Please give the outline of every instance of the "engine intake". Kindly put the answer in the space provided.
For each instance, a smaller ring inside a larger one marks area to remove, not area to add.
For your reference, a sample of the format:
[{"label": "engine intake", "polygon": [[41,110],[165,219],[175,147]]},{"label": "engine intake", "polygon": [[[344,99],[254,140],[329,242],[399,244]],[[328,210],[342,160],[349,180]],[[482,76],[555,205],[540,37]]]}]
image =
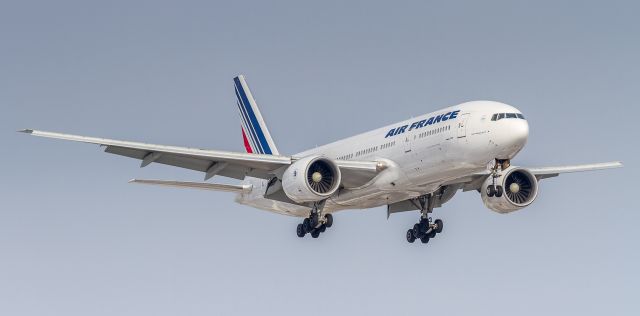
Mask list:
[{"label": "engine intake", "polygon": [[531,172],[526,169],[515,167],[510,167],[504,170],[500,176],[495,179],[495,185],[502,187],[503,194],[499,196],[493,196],[491,197],[487,194],[488,188],[494,184],[494,182],[491,176],[487,177],[482,186],[481,193],[484,204],[490,209],[499,213],[509,213],[523,208],[531,204],[537,196],[538,190],[538,182],[535,176]]},{"label": "engine intake", "polygon": [[519,206],[525,206],[529,204],[533,201],[532,197],[534,197],[537,189],[537,181],[535,177],[529,173],[526,173],[520,170],[514,170],[508,174],[505,180],[504,191],[509,201]]},{"label": "engine intake", "polygon": [[292,200],[299,203],[317,201],[323,200],[336,192],[341,182],[341,175],[340,170],[333,160],[320,156],[309,156],[296,161],[290,166],[285,171],[282,178],[282,184],[285,194]]}]

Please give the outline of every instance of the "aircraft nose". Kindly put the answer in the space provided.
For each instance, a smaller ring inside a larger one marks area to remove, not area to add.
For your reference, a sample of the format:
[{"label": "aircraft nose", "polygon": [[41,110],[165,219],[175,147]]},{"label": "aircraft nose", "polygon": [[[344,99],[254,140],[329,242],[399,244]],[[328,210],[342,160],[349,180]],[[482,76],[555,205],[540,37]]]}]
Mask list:
[{"label": "aircraft nose", "polygon": [[529,126],[526,120],[522,119],[506,119],[498,121],[495,138],[495,145],[498,146],[499,150],[496,158],[505,159],[511,159],[524,147],[528,139],[529,133]]},{"label": "aircraft nose", "polygon": [[526,143],[528,139],[529,133],[529,126],[527,121],[523,119],[512,122],[509,127],[509,133],[511,140],[512,145],[515,146],[523,147]]}]

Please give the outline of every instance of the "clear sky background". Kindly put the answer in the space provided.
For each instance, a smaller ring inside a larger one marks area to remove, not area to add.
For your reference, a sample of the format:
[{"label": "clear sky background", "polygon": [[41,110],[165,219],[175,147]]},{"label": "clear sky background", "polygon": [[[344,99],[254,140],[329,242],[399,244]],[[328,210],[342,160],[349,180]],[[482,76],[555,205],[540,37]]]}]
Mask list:
[{"label": "clear sky background", "polygon": [[[638,176],[638,105],[640,86],[640,32],[637,2],[590,1],[428,1],[376,3],[372,1],[258,2],[224,1],[1,1],[0,6],[0,294],[0,315],[222,315],[245,314],[296,315],[638,315],[640,311]],[[281,152],[291,153],[468,100],[487,99],[511,103],[523,112],[531,124],[529,143],[513,163],[528,166],[556,165],[623,160],[625,169],[569,175],[543,181],[537,202],[522,211],[503,216],[487,210],[476,192],[461,193],[433,215],[445,221],[445,231],[427,245],[406,243],[404,232],[418,220],[418,212],[399,213],[386,220],[385,208],[337,213],[334,226],[318,239],[295,237],[298,220],[234,204],[232,194],[129,185],[131,177],[201,181],[201,173],[158,165],[140,169],[138,161],[102,153],[98,146],[40,139],[14,132],[19,129],[32,128],[127,140],[238,151],[243,149],[231,77],[245,73]]]}]

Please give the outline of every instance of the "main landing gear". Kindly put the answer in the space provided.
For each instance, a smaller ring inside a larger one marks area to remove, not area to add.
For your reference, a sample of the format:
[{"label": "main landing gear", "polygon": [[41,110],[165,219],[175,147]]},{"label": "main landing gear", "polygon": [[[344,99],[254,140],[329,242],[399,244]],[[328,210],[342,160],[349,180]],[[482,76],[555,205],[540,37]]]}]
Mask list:
[{"label": "main landing gear", "polygon": [[298,237],[303,238],[307,234],[311,234],[311,238],[318,238],[321,233],[325,232],[326,228],[330,228],[333,223],[333,219],[332,214],[321,215],[321,210],[324,205],[324,201],[315,203],[310,213],[310,216],[304,219],[302,223],[297,225],[296,233]]},{"label": "main landing gear", "polygon": [[442,232],[443,226],[443,222],[441,219],[437,219],[431,223],[431,218],[422,218],[413,228],[408,230],[406,234],[406,238],[409,243],[413,243],[417,238],[424,244],[428,243],[430,239],[435,237],[437,234]]},{"label": "main landing gear", "polygon": [[435,237],[437,234],[442,232],[443,228],[443,221],[437,218],[433,223],[431,219],[428,215],[433,211],[435,200],[433,193],[416,198],[413,202],[418,202],[421,210],[421,220],[413,226],[413,228],[409,229],[406,234],[406,238],[409,243],[413,243],[417,238],[424,244],[428,243],[430,239]]}]

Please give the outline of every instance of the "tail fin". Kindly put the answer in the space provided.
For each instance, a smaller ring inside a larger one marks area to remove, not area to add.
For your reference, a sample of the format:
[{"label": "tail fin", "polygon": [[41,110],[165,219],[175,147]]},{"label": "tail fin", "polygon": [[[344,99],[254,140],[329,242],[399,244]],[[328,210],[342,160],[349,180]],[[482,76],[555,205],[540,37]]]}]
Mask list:
[{"label": "tail fin", "polygon": [[245,148],[248,153],[278,155],[279,153],[271,136],[264,120],[251,93],[243,75],[240,75],[234,78],[235,91],[237,99],[237,104],[240,114],[242,130],[242,134]]}]

